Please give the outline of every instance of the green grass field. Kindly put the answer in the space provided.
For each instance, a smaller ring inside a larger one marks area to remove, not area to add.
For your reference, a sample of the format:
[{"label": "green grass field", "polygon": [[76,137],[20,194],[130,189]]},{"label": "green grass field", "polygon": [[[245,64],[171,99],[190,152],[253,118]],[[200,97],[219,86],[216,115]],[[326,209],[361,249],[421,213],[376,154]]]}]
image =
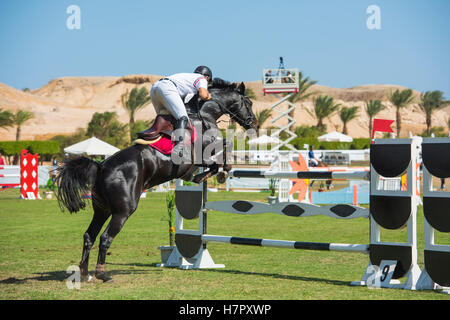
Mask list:
[{"label": "green grass field", "polygon": [[[105,284],[97,280],[82,284],[80,289],[68,289],[65,281],[67,268],[72,265],[78,265],[81,255],[83,235],[92,218],[92,208],[74,215],[60,212],[56,200],[38,200],[32,201],[18,200],[18,190],[0,191],[0,299],[132,299],[173,300],[183,299],[206,300],[269,300],[336,299],[340,300],[379,299],[402,299],[406,300],[443,299],[450,300],[449,296],[433,292],[386,289],[372,289],[350,286],[349,282],[360,279],[368,263],[367,256],[357,253],[326,252],[225,245],[210,243],[208,248],[216,263],[225,264],[225,269],[205,270],[183,270],[162,268],[155,265],[160,262],[159,245],[167,245],[169,241],[168,228],[165,211],[165,193],[148,193],[146,198],[141,200],[138,209],[128,221],[111,246],[107,260],[107,271],[114,277],[114,282]],[[294,218],[271,214],[245,216],[214,212],[209,212],[208,217],[208,234],[302,241],[355,243],[368,244],[368,219],[339,220],[326,217]],[[210,200],[246,199],[265,201],[266,193],[244,193],[220,192],[209,194]],[[423,216],[420,208],[418,216],[419,246],[419,265],[423,267]],[[382,240],[406,239],[405,232],[382,232]],[[92,274],[97,258],[99,239],[91,252],[90,267]],[[437,233],[436,243],[450,244],[450,236]]]}]

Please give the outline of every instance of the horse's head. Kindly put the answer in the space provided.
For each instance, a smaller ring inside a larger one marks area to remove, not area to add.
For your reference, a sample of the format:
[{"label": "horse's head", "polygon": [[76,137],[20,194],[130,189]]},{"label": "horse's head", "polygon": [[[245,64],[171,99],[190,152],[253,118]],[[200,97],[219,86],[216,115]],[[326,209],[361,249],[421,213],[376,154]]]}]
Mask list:
[{"label": "horse's head", "polygon": [[214,86],[209,89],[212,97],[212,100],[218,104],[222,114],[228,114],[232,120],[237,122],[240,125],[247,130],[252,128],[256,128],[257,124],[257,120],[255,115],[252,110],[252,102],[249,98],[245,96],[245,86],[243,82],[239,85],[232,83],[226,83]]}]

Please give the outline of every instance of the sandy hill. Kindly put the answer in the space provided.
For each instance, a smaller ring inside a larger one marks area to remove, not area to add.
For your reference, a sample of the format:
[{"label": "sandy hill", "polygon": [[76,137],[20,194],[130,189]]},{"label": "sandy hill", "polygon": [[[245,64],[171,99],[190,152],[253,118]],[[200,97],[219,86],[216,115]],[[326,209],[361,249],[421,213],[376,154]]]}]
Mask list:
[{"label": "sandy hill", "polygon": [[[94,112],[116,111],[121,122],[128,122],[128,115],[121,105],[120,96],[126,91],[138,86],[143,86],[150,89],[153,83],[162,77],[155,75],[128,75],[121,77],[65,77],[52,80],[41,88],[27,92],[21,91],[0,83],[0,108],[11,110],[24,109],[34,112],[36,117],[25,124],[22,131],[22,139],[46,139],[58,134],[69,134],[75,132],[78,127],[86,127]],[[311,89],[319,94],[326,94],[334,97],[337,102],[345,106],[357,106],[361,108],[359,117],[348,124],[349,134],[354,137],[368,137],[368,119],[364,111],[364,101],[371,99],[381,99],[388,108],[378,115],[378,118],[395,119],[395,108],[386,99],[386,95],[391,89],[404,88],[396,85],[364,85],[346,89],[329,87],[315,84]],[[402,136],[408,136],[409,132],[416,133],[422,132],[425,127],[425,117],[415,104],[402,111]],[[257,97],[253,99],[254,111],[259,111],[269,107],[278,99],[272,95],[264,95],[261,81],[247,82],[246,86],[252,89]],[[317,122],[305,109],[312,111],[313,107],[312,99],[301,103],[296,103],[297,108],[294,115],[298,125],[304,124],[313,125]],[[436,112],[433,117],[433,126],[440,126],[447,127],[446,122],[450,114],[450,107]],[[342,122],[336,114],[325,122],[329,131],[335,130],[342,131]],[[152,119],[156,116],[151,104],[137,113],[137,119]],[[0,129],[0,140],[15,140],[15,129]],[[264,127],[272,125],[269,118]],[[274,117],[279,114],[273,112]],[[414,92],[418,96],[420,92]]]}]

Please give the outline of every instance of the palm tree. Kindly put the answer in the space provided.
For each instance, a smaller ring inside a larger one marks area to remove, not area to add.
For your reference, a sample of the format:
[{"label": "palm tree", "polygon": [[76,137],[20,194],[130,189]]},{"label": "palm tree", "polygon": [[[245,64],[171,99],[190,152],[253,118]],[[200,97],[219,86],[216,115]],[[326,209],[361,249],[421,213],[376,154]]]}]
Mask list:
[{"label": "palm tree", "polygon": [[7,110],[3,111],[0,107],[0,128],[6,129],[9,127],[13,126],[13,114],[11,111]]},{"label": "palm tree", "polygon": [[257,133],[259,136],[259,132],[265,121],[266,121],[270,118],[272,114],[272,110],[270,109],[265,109],[258,112],[256,112],[256,117],[258,125],[257,126]]},{"label": "palm tree", "polygon": [[348,134],[347,123],[349,122],[358,116],[359,107],[358,106],[355,106],[351,107],[344,107],[339,111],[339,115],[343,124],[343,129],[342,133],[344,134]]},{"label": "palm tree", "polygon": [[324,95],[321,95],[313,100],[314,102],[314,113],[317,120],[318,120],[317,125],[319,131],[322,131],[324,128],[323,120],[327,117],[329,117],[339,109],[340,105],[341,104],[334,104],[334,102],[333,97],[328,96]]},{"label": "palm tree", "polygon": [[422,111],[424,111],[426,118],[426,127],[427,125],[426,133],[429,137],[431,135],[432,121],[432,114],[434,111],[444,107],[450,104],[450,101],[445,101],[443,98],[443,91],[428,91],[421,94],[421,99],[419,103],[419,106]]},{"label": "palm tree", "polygon": [[[35,116],[33,112],[28,111],[19,109],[16,113],[12,114],[11,112],[10,122],[10,126],[16,126],[16,141],[20,141],[21,129],[22,125],[27,121],[31,119]],[[16,154],[13,159],[13,165],[17,165],[19,161],[19,156],[20,155]]]},{"label": "palm tree", "polygon": [[365,102],[366,106],[365,110],[369,118],[369,138],[373,137],[372,136],[373,121],[373,117],[386,108],[382,103],[381,100],[370,100]]},{"label": "palm tree", "polygon": [[18,110],[14,115],[13,113],[12,124],[17,127],[16,128],[16,141],[20,141],[21,129],[22,125],[27,121],[35,117],[34,113],[29,111],[23,110]]},{"label": "palm tree", "polygon": [[149,92],[144,86],[140,88],[133,88],[130,93],[128,90],[123,94],[121,96],[121,101],[122,105],[127,111],[129,115],[129,123],[130,139],[130,143],[132,140],[132,134],[134,130],[135,116],[136,112],[141,109],[145,107],[151,100]]},{"label": "palm tree", "polygon": [[106,136],[107,137],[111,127],[118,121],[118,116],[116,112],[107,112],[109,111],[101,113],[95,112],[87,126],[87,131],[86,135],[89,137],[95,136],[97,138],[104,141]]},{"label": "palm tree", "polygon": [[[289,102],[293,104],[297,102],[302,102],[314,95],[318,93],[316,92],[311,91],[307,93],[306,92],[309,88],[318,82],[316,80],[312,80],[311,81],[309,77],[303,78],[302,72],[299,72],[298,80],[299,84],[299,91],[291,96],[288,100]],[[294,108],[293,110],[289,112],[289,116],[294,119],[294,114],[295,110]],[[292,131],[290,127],[289,130],[291,130]]]},{"label": "palm tree", "polygon": [[388,94],[388,98],[391,103],[396,107],[396,113],[397,133],[397,137],[399,137],[401,129],[401,121],[400,110],[405,107],[412,103],[414,100],[413,92],[411,89],[407,89],[400,91],[398,88],[396,91],[392,92],[392,91]]}]

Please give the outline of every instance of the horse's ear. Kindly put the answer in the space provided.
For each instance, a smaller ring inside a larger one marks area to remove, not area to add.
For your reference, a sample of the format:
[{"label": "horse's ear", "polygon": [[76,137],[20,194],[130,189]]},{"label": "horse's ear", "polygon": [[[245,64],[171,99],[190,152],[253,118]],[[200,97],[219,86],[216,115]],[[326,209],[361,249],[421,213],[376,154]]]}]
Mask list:
[{"label": "horse's ear", "polygon": [[243,95],[245,94],[245,86],[244,82],[241,82],[241,83],[238,88],[239,93]]}]

